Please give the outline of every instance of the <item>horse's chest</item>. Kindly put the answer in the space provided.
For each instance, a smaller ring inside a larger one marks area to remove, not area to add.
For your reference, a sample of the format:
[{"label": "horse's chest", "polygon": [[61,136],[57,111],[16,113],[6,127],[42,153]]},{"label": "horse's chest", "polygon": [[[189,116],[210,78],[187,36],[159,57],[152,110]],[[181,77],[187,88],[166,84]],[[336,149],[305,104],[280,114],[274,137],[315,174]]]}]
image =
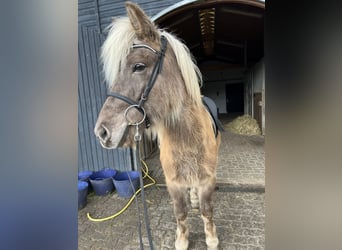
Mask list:
[{"label": "horse's chest", "polygon": [[205,174],[203,163],[203,156],[196,151],[192,150],[185,150],[180,148],[174,147],[176,148],[167,148],[170,150],[163,150],[161,147],[161,158],[160,158],[164,172],[165,177],[169,180],[176,181],[183,183],[189,183],[198,182],[199,179],[202,179]]}]

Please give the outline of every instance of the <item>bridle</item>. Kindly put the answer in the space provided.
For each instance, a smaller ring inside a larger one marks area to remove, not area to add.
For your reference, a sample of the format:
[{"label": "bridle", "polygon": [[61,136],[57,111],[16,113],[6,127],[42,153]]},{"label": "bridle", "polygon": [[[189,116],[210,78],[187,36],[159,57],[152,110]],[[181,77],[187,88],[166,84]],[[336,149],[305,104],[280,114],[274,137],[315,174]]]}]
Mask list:
[{"label": "bridle", "polygon": [[[107,91],[107,97],[110,96],[121,100],[129,104],[125,111],[124,115],[127,122],[127,125],[124,134],[121,139],[122,140],[127,132],[129,126],[135,126],[136,130],[135,132],[134,139],[136,146],[135,154],[136,154],[137,165],[137,169],[139,172],[139,177],[141,189],[141,197],[143,204],[144,211],[144,215],[149,244],[151,250],[154,250],[149,220],[148,218],[147,207],[144,194],[144,185],[142,176],[140,159],[139,146],[141,139],[141,135],[139,132],[139,125],[145,122],[145,127],[147,128],[151,126],[150,121],[143,107],[144,103],[146,102],[151,91],[155,83],[158,76],[162,69],[166,50],[167,46],[167,39],[162,34],[161,39],[161,48],[160,52],[145,44],[133,44],[131,49],[141,48],[150,50],[154,53],[158,55],[158,59],[154,66],[151,76],[143,92],[142,93],[139,101],[135,101],[128,97],[116,92]],[[132,107],[136,109],[143,114],[143,118],[139,121],[130,121],[127,114]],[[143,243],[141,234],[141,230],[139,206],[137,204],[139,224],[140,249],[143,249]]]},{"label": "bridle", "polygon": [[[160,52],[159,52],[148,45],[144,44],[136,44],[132,45],[132,49],[138,48],[142,48],[151,50],[154,53],[158,55],[158,59],[154,66],[151,76],[147,85],[142,93],[139,101],[135,101],[128,97],[116,92],[112,92],[108,91],[107,93],[107,97],[109,96],[117,98],[131,105],[126,109],[125,114],[126,119],[130,125],[140,125],[144,120],[147,129],[151,125],[148,117],[143,107],[144,103],[146,102],[151,91],[156,81],[158,75],[162,70],[165,53],[167,45],[167,40],[165,36],[161,35],[161,48]],[[127,113],[131,108],[135,108],[144,115],[141,121],[135,123],[131,122],[127,119]]]}]

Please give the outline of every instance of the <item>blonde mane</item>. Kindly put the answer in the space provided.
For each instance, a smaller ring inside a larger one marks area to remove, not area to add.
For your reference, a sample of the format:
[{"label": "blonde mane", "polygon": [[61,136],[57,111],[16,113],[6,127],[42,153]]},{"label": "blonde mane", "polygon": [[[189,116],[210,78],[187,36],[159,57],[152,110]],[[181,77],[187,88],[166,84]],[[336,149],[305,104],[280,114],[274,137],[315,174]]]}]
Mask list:
[{"label": "blonde mane", "polygon": [[200,88],[202,85],[202,77],[201,73],[199,69],[195,63],[193,58],[189,50],[184,43],[180,42],[175,36],[165,31],[164,30],[161,34],[165,36],[174,53],[184,81],[186,89],[192,100],[198,105],[202,103],[201,98]]},{"label": "blonde mane", "polygon": [[109,88],[113,85],[116,78],[119,73],[121,68],[123,68],[126,62],[126,59],[129,53],[134,40],[136,37],[135,32],[128,18],[127,17],[124,17],[116,19],[107,27],[108,31],[108,35],[106,39],[101,48],[101,59],[103,66],[103,71],[105,80]]},{"label": "blonde mane", "polygon": [[[136,37],[135,32],[128,18],[126,17],[116,19],[108,28],[109,32],[107,37],[101,48],[101,60],[103,64],[103,72],[108,87],[111,87],[120,71],[126,63],[126,59],[129,53],[134,40]],[[160,30],[160,34],[165,36],[174,53],[182,75],[187,93],[196,105],[200,105],[202,103],[201,98],[200,88],[202,85],[202,75],[186,45],[180,41],[173,35],[165,31]]]}]

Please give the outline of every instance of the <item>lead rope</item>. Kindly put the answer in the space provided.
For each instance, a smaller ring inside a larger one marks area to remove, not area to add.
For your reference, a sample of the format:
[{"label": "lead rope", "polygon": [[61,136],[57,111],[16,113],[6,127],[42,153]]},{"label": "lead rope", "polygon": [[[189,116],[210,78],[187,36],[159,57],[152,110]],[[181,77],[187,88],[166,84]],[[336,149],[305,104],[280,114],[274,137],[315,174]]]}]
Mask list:
[{"label": "lead rope", "polygon": [[[141,164],[140,155],[140,142],[142,137],[140,133],[139,132],[139,124],[136,124],[136,129],[134,137],[134,140],[136,144],[136,155],[137,169],[139,173],[140,184],[141,188],[141,197],[143,205],[144,213],[144,217],[147,234],[150,248],[152,250],[154,250],[152,237],[150,228],[150,224],[148,214],[145,197],[144,186],[142,174]],[[139,226],[139,227],[140,248],[143,249],[142,237],[141,232],[140,212],[138,208]]]}]

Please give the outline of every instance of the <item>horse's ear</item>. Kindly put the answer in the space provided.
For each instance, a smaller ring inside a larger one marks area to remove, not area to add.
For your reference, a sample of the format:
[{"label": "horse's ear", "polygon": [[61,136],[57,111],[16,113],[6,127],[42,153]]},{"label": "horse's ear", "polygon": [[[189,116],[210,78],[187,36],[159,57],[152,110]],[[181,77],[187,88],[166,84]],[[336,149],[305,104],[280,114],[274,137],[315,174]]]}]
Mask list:
[{"label": "horse's ear", "polygon": [[158,37],[158,33],[156,28],[155,26],[150,19],[139,6],[131,2],[127,2],[126,5],[127,14],[134,29],[139,40],[149,40],[154,41]]}]

